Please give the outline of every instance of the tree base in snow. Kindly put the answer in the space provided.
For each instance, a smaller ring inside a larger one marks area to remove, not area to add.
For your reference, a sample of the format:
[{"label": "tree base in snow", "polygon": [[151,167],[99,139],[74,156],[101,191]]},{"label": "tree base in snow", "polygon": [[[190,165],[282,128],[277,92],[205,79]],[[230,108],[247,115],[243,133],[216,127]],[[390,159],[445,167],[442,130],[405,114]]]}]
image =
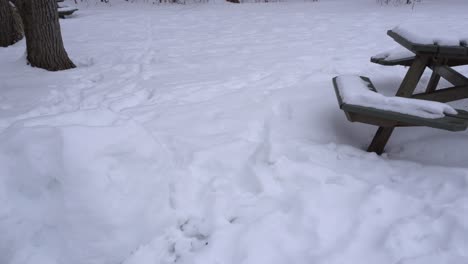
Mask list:
[{"label": "tree base in snow", "polygon": [[30,1],[22,0],[16,2],[20,14],[23,21],[26,40],[27,52],[27,59],[31,66],[38,67],[51,71],[55,71],[64,70],[77,67],[73,63],[69,58],[65,50],[62,39],[56,1],[42,0]]}]

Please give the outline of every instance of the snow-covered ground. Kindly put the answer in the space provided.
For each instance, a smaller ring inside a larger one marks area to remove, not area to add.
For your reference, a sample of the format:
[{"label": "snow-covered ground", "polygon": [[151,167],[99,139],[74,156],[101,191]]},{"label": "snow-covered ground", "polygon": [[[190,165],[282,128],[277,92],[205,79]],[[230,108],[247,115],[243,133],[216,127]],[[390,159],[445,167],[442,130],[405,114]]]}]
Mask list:
[{"label": "snow-covered ground", "polygon": [[[374,1],[324,0],[317,2],[231,5],[221,4],[158,6],[144,3],[96,4],[90,0],[90,5],[80,4],[78,13],[61,22],[66,49],[78,68],[61,72],[50,72],[25,66],[24,40],[12,47],[0,49],[0,264],[153,264],[172,263],[223,264],[346,264],[350,263],[409,264],[468,264],[468,135],[425,128],[398,128],[388,144],[388,154],[379,156],[362,150],[370,141],[376,127],[348,122],[338,107],[330,79],[340,73],[370,76],[379,91],[389,95],[394,93],[405,72],[404,67],[385,67],[369,63],[370,56],[397,46],[385,31],[401,23],[432,21],[465,32],[468,26],[468,5],[462,1],[425,0],[414,8],[376,5]],[[459,102],[456,107],[468,109],[466,102]],[[424,75],[423,86],[430,76]]]}]

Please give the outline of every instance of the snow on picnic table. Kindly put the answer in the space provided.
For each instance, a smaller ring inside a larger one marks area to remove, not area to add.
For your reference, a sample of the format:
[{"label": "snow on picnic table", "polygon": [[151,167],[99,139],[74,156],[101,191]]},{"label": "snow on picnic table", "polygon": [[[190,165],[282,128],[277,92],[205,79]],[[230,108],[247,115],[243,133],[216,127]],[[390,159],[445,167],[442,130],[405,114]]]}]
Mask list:
[{"label": "snow on picnic table", "polygon": [[435,21],[429,21],[413,23],[404,23],[399,25],[391,30],[396,33],[410,41],[415,44],[432,45],[434,44],[444,46],[466,46],[468,39],[468,33],[466,30],[462,30],[458,25],[452,25],[455,23],[452,23],[449,25],[443,23],[439,23],[436,19]]},{"label": "snow on picnic table", "polygon": [[351,75],[344,75],[336,77],[337,83],[343,102],[348,104],[362,106],[415,116],[425,118],[441,118],[448,114],[456,115],[458,113],[454,108],[447,104],[438,102],[414,99],[391,96],[387,97],[369,89],[370,83],[364,80],[359,76]]},{"label": "snow on picnic table", "polygon": [[[462,2],[426,1],[413,10],[405,7],[383,7],[364,1],[349,5],[347,1],[324,1],[320,2],[230,5],[153,6],[145,3],[78,6],[81,10],[74,18],[60,21],[66,47],[78,69],[54,73],[28,67],[24,62],[24,42],[0,51],[0,263],[13,264],[93,264],[216,263],[249,264],[302,263],[459,264],[468,262],[467,134],[420,128],[400,128],[389,143],[388,154],[381,157],[362,151],[376,129],[366,125],[349,123],[338,108],[331,81],[335,75],[352,74],[370,76],[379,91],[392,95],[405,73],[404,67],[385,67],[369,63],[370,56],[397,45],[385,33],[399,22],[422,22],[437,15],[439,22],[466,30],[466,7]],[[430,76],[424,75],[421,89]],[[456,106],[467,109],[464,101]]]}]

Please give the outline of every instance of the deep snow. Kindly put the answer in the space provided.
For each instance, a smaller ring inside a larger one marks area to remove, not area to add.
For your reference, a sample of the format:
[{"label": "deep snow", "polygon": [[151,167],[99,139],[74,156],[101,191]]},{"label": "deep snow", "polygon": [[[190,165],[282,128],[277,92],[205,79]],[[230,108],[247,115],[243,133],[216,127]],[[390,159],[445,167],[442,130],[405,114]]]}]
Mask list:
[{"label": "deep snow", "polygon": [[[404,67],[385,67],[369,63],[370,56],[397,46],[385,32],[400,23],[420,23],[436,17],[438,22],[462,31],[467,29],[468,6],[461,1],[425,1],[414,8],[376,5],[373,1],[324,1],[318,2],[230,5],[224,4],[206,4],[179,6],[154,6],[146,3],[102,5],[79,5],[80,10],[61,22],[66,49],[79,68],[61,72],[50,72],[25,66],[25,41],[0,51],[0,264],[145,264],[174,263],[273,264],[296,263],[462,264],[468,262],[468,138],[466,132],[454,133],[426,128],[398,128],[388,146],[388,153],[380,157],[362,150],[369,142],[376,128],[367,125],[349,123],[338,108],[331,81],[335,75],[352,74],[370,76],[379,91],[389,95],[394,93],[405,72]],[[464,101],[454,104],[459,108],[468,108]],[[427,83],[430,75],[425,75],[422,86]]]}]

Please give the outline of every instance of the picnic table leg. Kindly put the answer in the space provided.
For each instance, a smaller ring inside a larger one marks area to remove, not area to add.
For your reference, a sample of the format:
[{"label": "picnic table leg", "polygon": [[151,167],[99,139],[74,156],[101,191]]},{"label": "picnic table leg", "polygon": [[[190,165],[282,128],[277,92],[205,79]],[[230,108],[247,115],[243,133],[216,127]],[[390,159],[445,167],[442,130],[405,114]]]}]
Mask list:
[{"label": "picnic table leg", "polygon": [[443,65],[439,66],[433,67],[433,71],[435,71],[442,77],[449,82],[456,86],[460,86],[465,85],[468,83],[468,78],[451,68],[446,65]]},{"label": "picnic table leg", "polygon": [[[396,96],[405,97],[411,97],[425,69],[428,64],[430,57],[426,56],[416,56],[415,60],[410,67],[401,84],[398,91],[397,90]],[[394,130],[394,127],[379,127],[372,141],[367,150],[369,152],[374,152],[378,154],[378,155],[382,154],[387,143]]]},{"label": "picnic table leg", "polygon": [[434,92],[436,89],[441,77],[436,71],[433,71],[428,84],[425,92],[427,93]]},{"label": "picnic table leg", "polygon": [[441,76],[435,69],[437,67],[439,67],[443,65],[446,65],[448,61],[447,59],[438,59],[440,60],[435,60],[432,67],[431,68],[433,71],[428,84],[426,88],[425,92],[428,93],[434,92],[437,88],[438,83],[440,82]]},{"label": "picnic table leg", "polygon": [[379,155],[383,153],[385,146],[387,143],[394,129],[394,127],[379,127],[372,141],[367,150],[369,152],[374,152]]},{"label": "picnic table leg", "polygon": [[398,91],[397,90],[396,96],[405,97],[411,97],[428,63],[430,57],[426,56],[417,56],[413,63],[410,67],[401,84]]}]

